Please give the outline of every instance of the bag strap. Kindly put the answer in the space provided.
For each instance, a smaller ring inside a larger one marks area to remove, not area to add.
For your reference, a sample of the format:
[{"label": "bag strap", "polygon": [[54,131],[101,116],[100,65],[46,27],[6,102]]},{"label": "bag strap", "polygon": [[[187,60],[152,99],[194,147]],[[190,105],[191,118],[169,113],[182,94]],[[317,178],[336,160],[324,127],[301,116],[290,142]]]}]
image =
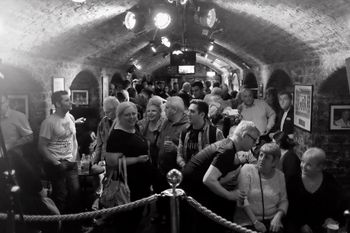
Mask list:
[{"label": "bag strap", "polygon": [[127,179],[127,173],[126,160],[125,156],[121,156],[123,157],[119,158],[118,163],[118,176],[123,178],[123,180],[124,182],[126,186],[128,182]]},{"label": "bag strap", "polygon": [[262,184],[261,175],[259,171],[258,171],[260,186],[261,193],[262,203],[262,210],[263,214],[262,218],[263,216],[263,222],[265,219],[265,215],[264,202],[264,198]]}]

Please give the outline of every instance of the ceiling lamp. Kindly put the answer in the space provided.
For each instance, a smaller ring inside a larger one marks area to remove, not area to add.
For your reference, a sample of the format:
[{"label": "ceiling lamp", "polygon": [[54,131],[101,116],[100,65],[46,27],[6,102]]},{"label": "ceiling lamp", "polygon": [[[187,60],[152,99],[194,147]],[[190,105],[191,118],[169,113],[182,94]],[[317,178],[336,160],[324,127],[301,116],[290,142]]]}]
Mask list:
[{"label": "ceiling lamp", "polygon": [[158,29],[162,29],[161,30],[166,28],[170,25],[171,21],[171,17],[169,13],[164,12],[160,12],[155,15],[154,20],[155,25]]},{"label": "ceiling lamp", "polygon": [[151,41],[150,44],[150,48],[153,53],[156,53],[157,51],[157,50],[153,41]]},{"label": "ceiling lamp", "polygon": [[165,46],[169,48],[171,45],[171,43],[167,37],[163,36],[162,38],[161,36],[161,43]]},{"label": "ceiling lamp", "polygon": [[214,40],[211,40],[208,48],[208,51],[212,51],[214,48]]},{"label": "ceiling lamp", "polygon": [[217,18],[216,11],[214,8],[204,7],[198,7],[197,10],[197,14],[198,20],[201,25],[205,27],[213,28],[216,22],[217,22]]},{"label": "ceiling lamp", "polygon": [[135,13],[131,12],[132,11],[128,11],[126,14],[124,22],[125,27],[129,30],[133,30],[135,28],[136,22],[136,17]]},{"label": "ceiling lamp", "polygon": [[87,0],[72,0],[73,2],[78,3],[83,3]]},{"label": "ceiling lamp", "polygon": [[136,9],[136,10],[131,11],[127,11],[123,23],[127,29],[133,31],[133,32],[137,32],[141,30],[145,24],[144,15],[140,12],[141,11]]}]

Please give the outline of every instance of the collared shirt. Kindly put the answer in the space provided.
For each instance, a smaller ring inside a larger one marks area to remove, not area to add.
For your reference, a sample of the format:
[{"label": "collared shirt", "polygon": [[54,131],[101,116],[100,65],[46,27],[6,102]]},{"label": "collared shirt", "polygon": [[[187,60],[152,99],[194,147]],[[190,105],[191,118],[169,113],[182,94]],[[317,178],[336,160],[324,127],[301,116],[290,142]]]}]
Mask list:
[{"label": "collared shirt", "polygon": [[12,145],[18,140],[23,137],[33,134],[33,132],[25,115],[22,113],[18,111],[10,109],[8,109],[7,113],[2,117],[0,121],[1,123],[1,127],[5,143],[5,145],[7,149],[11,149],[11,145]]},{"label": "collared shirt", "polygon": [[283,126],[285,122],[286,117],[287,117],[289,110],[290,112],[290,107],[287,111],[284,111],[282,117],[280,127],[280,131],[283,131]]},{"label": "collared shirt", "polygon": [[265,101],[257,99],[254,99],[253,105],[251,106],[246,106],[243,102],[241,109],[241,114],[243,118],[243,120],[252,121],[256,126],[259,130],[262,135],[266,130],[271,130],[275,123],[276,114],[275,112]]}]

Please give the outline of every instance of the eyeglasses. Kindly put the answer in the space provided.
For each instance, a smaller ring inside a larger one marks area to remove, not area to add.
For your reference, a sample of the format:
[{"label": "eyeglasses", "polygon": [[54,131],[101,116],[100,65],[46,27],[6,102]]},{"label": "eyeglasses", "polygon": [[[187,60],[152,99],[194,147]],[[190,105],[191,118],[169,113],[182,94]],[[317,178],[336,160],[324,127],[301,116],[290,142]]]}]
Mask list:
[{"label": "eyeglasses", "polygon": [[256,143],[258,143],[259,139],[260,138],[256,138],[249,134],[245,134],[250,138]]}]

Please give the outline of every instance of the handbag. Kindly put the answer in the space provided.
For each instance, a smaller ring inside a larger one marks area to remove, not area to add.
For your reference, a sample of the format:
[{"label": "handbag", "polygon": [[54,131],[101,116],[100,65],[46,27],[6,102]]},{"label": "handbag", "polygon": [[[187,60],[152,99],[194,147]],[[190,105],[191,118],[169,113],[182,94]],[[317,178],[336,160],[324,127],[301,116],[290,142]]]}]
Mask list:
[{"label": "handbag", "polygon": [[100,202],[101,206],[107,208],[125,204],[130,202],[130,190],[128,186],[127,179],[127,174],[126,161],[125,156],[118,159],[118,169],[116,170],[117,178],[113,179],[114,170],[110,172],[103,182],[103,190],[102,194],[100,198]]}]

